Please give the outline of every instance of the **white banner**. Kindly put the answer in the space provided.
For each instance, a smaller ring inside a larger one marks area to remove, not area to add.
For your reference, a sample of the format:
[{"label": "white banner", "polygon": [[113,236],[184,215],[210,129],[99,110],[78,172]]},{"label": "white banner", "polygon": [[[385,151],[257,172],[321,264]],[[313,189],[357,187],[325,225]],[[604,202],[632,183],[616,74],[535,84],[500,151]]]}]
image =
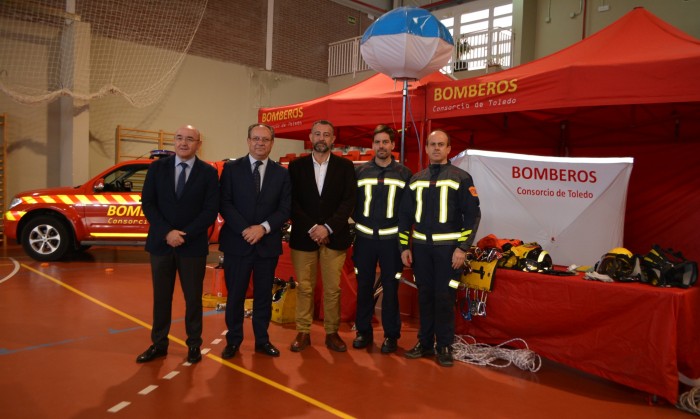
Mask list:
[{"label": "white banner", "polygon": [[451,162],[469,172],[472,176],[480,198],[482,217],[476,240],[492,233],[500,238],[520,239],[526,242],[536,242],[549,252],[556,265],[593,265],[610,249],[623,246],[624,218],[628,183],[633,163],[633,158],[573,158],[549,157],[475,150],[466,150],[453,158]]}]

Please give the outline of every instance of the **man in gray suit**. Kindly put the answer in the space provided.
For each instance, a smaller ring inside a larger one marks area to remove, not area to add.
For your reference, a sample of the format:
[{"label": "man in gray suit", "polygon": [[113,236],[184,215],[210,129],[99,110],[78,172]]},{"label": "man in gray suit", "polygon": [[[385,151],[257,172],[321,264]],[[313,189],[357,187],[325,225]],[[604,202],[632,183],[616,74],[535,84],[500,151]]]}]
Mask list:
[{"label": "man in gray suit", "polygon": [[282,252],[281,227],[289,219],[291,202],[291,184],[287,170],[269,158],[274,142],[274,131],[272,127],[262,124],[253,124],[248,129],[247,143],[249,150],[248,155],[225,164],[222,174],[220,192],[221,205],[220,212],[225,222],[220,234],[220,250],[224,252],[224,271],[228,293],[225,317],[227,328],[227,344],[222,353],[224,359],[232,358],[239,350],[243,337],[244,303],[252,272],[253,276],[253,314],[252,321],[255,338],[255,351],[273,357],[280,356],[280,351],[269,341],[268,328],[271,317],[272,291],[274,277],[278,259]]}]

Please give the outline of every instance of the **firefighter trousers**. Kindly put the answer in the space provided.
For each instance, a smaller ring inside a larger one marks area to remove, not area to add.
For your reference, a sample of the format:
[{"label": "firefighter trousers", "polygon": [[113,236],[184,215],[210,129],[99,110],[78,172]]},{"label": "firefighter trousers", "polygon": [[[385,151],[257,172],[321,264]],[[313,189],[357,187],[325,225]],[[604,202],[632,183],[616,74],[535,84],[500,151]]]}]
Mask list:
[{"label": "firefighter trousers", "polygon": [[380,279],[382,287],[381,319],[385,338],[400,339],[401,322],[399,308],[398,293],[399,281],[396,274],[401,274],[403,267],[400,256],[397,240],[376,240],[363,237],[358,235],[355,239],[353,250],[353,257],[358,285],[357,294],[356,328],[358,333],[368,336],[372,336],[372,320],[375,310],[374,286],[376,281],[376,268],[378,263],[380,268]]},{"label": "firefighter trousers", "polygon": [[418,289],[419,315],[420,325],[418,335],[418,339],[422,346],[430,349],[436,343],[438,349],[452,345],[455,331],[455,315],[454,310],[456,290],[449,286],[450,279],[459,279],[462,270],[452,268],[452,256],[457,245],[441,245],[419,244],[414,243],[412,251],[413,259],[413,271]]}]

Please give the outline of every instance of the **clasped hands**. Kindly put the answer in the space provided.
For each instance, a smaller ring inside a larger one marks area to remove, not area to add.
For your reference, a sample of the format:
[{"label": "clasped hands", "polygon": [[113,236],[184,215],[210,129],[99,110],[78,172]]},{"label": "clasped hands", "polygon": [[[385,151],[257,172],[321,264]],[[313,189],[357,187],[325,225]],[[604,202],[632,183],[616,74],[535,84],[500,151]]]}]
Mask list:
[{"label": "clasped hands", "polygon": [[169,246],[173,247],[177,247],[185,243],[184,235],[188,234],[181,230],[172,229],[166,236],[166,242]]},{"label": "clasped hands", "polygon": [[330,241],[330,237],[329,239],[330,232],[325,226],[316,224],[308,232],[310,238],[319,245],[327,245]]},{"label": "clasped hands", "polygon": [[252,225],[243,230],[241,234],[243,238],[247,242],[251,245],[253,245],[260,241],[265,234],[266,234],[266,230],[264,226],[259,224],[257,225]]}]

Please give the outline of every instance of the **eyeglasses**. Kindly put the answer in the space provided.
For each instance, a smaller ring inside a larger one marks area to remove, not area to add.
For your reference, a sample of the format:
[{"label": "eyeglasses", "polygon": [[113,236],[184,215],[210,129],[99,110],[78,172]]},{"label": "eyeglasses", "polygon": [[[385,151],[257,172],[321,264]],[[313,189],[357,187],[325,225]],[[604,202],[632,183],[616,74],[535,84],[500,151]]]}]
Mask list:
[{"label": "eyeglasses", "polygon": [[271,143],[272,139],[267,137],[253,137],[248,139],[252,141],[253,142]]}]

